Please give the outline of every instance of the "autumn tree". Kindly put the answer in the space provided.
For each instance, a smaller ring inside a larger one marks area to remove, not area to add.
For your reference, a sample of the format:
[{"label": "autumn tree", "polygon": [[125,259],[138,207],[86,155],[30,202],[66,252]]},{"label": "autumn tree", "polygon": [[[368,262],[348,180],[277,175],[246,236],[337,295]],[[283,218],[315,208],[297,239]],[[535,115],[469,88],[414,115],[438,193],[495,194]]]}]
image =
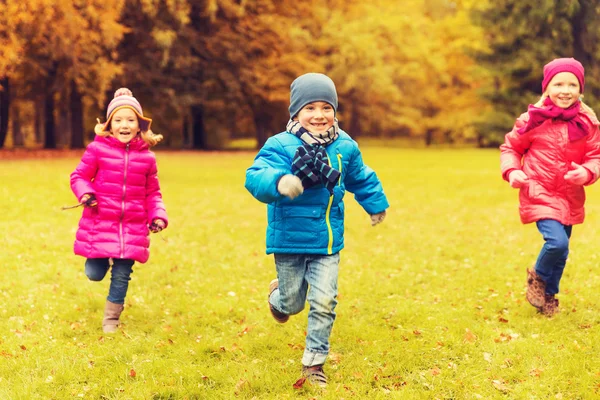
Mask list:
[{"label": "autumn tree", "polygon": [[18,95],[14,89],[15,96],[31,100],[39,99],[37,109],[42,111],[45,126],[44,148],[53,148],[57,146],[55,110],[59,104],[60,126],[67,129],[70,146],[83,146],[83,103],[86,96],[90,102],[99,101],[108,84],[119,71],[119,67],[113,60],[112,51],[123,35],[124,29],[117,21],[122,5],[122,0],[66,1],[57,2],[49,0],[5,0],[3,16],[8,22],[10,45],[2,47],[11,54],[10,64],[1,65],[0,75],[13,82],[18,82]]}]

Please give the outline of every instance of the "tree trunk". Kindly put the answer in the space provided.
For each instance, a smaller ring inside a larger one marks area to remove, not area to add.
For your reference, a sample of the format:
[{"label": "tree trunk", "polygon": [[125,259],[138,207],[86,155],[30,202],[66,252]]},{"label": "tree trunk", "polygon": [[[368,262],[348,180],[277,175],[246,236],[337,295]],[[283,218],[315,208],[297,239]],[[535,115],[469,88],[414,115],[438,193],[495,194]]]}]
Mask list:
[{"label": "tree trunk", "polygon": [[206,149],[206,134],[204,122],[204,110],[202,105],[191,106],[192,120],[193,128],[192,143],[191,148],[196,149]]},{"label": "tree trunk", "polygon": [[571,17],[571,29],[573,37],[573,52],[574,57],[581,62],[584,66],[593,65],[593,60],[590,54],[585,49],[585,44],[587,33],[585,17],[587,12],[587,6],[586,1],[579,1],[579,8],[576,14]]},{"label": "tree trunk", "polygon": [[10,111],[10,117],[12,121],[12,127],[13,143],[14,147],[24,147],[24,140],[23,133],[21,128],[20,109],[18,102],[13,102]]},{"label": "tree trunk", "polygon": [[45,125],[45,101],[44,97],[38,96],[35,100],[35,141],[36,145],[42,143],[43,134]]},{"label": "tree trunk", "polygon": [[348,128],[348,132],[352,138],[357,139],[360,135],[360,114],[354,100],[351,100],[351,107],[350,122]]},{"label": "tree trunk", "polygon": [[191,148],[192,138],[190,131],[191,126],[190,121],[190,117],[189,113],[185,113],[183,117],[182,130],[182,147],[185,148]]},{"label": "tree trunk", "polygon": [[71,93],[70,97],[71,109],[71,137],[70,148],[75,149],[79,149],[84,148],[84,135],[83,112],[82,96],[77,87],[75,81],[71,81]]},{"label": "tree trunk", "polygon": [[44,142],[44,149],[55,149],[56,147],[55,129],[54,106],[54,93],[50,92],[46,93],[44,101],[44,117],[45,121],[44,128],[45,137]]},{"label": "tree trunk", "polygon": [[426,147],[428,147],[432,144],[434,131],[433,129],[427,129],[425,133],[425,143]]},{"label": "tree trunk", "polygon": [[265,143],[269,136],[269,129],[270,123],[269,125],[270,120],[268,115],[258,112],[260,113],[255,113],[254,117],[254,121],[256,129],[257,148],[261,148]]},{"label": "tree trunk", "polygon": [[9,112],[10,99],[9,82],[8,78],[0,79],[0,139],[0,148],[4,147],[4,143],[8,132]]}]

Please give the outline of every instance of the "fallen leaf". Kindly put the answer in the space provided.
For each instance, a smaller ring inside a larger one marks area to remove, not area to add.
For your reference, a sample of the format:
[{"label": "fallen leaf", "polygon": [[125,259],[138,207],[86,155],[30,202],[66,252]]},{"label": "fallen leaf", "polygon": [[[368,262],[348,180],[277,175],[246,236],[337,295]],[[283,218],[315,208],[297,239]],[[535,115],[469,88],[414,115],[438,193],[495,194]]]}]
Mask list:
[{"label": "fallen leaf", "polygon": [[510,388],[503,383],[505,382],[498,380],[494,380],[493,379],[492,384],[497,390],[504,392],[506,392],[510,391]]},{"label": "fallen leaf", "polygon": [[293,384],[293,388],[296,389],[301,389],[303,386],[307,378],[303,377],[299,379]]},{"label": "fallen leaf", "polygon": [[471,332],[468,328],[465,328],[466,332],[464,338],[465,341],[470,343],[474,343],[477,339],[477,336]]},{"label": "fallen leaf", "polygon": [[542,371],[541,369],[535,368],[530,371],[529,374],[531,376],[539,377],[541,375]]}]

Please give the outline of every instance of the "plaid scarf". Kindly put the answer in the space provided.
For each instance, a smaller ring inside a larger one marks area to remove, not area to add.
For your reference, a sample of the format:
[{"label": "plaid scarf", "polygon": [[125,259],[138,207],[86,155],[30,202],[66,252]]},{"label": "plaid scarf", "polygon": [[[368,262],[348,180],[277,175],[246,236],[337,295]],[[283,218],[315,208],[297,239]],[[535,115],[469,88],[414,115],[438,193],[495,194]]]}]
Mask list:
[{"label": "plaid scarf", "polygon": [[321,134],[316,134],[312,133],[307,130],[297,121],[291,120],[287,123],[286,130],[301,139],[305,143],[313,145],[316,144],[323,146],[327,146],[335,140],[336,140],[339,135],[339,130],[338,121],[336,117],[332,126],[325,132]]},{"label": "plaid scarf", "polygon": [[297,148],[295,156],[292,165],[292,172],[301,179],[302,184],[305,189],[315,186],[322,183],[328,190],[331,196],[340,176],[340,172],[333,168],[329,165],[328,158],[325,147],[318,145],[311,145],[306,143]]}]

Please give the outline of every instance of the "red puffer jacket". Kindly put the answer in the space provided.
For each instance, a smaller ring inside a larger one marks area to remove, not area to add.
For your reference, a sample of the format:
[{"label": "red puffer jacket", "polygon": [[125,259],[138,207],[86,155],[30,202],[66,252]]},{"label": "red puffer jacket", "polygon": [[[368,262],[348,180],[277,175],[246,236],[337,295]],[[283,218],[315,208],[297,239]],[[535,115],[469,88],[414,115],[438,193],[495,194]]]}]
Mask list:
[{"label": "red puffer jacket", "polygon": [[598,128],[599,122],[596,117],[582,110],[581,115],[588,128],[589,134],[584,138],[570,142],[568,138],[567,123],[559,120],[548,120],[538,127],[521,135],[516,131],[527,123],[529,117],[528,113],[522,114],[517,120],[512,130],[505,137],[505,143],[500,146],[501,154],[501,169],[503,178],[508,181],[508,174],[516,169],[522,169],[529,179],[527,184],[520,189],[519,197],[520,203],[519,209],[521,221],[525,224],[544,219],[554,219],[565,225],[581,224],[584,220],[585,192],[583,186],[568,184],[563,177],[571,167],[572,161],[588,169],[592,176],[587,185],[594,183],[600,177],[600,136]]},{"label": "red puffer jacket", "polygon": [[75,254],[90,258],[123,258],[145,263],[149,257],[149,225],[155,219],[162,219],[167,226],[168,221],[160,190],[155,156],[148,148],[147,144],[138,136],[128,144],[124,144],[113,137],[96,136],[95,141],[88,145],[80,163],[70,177],[71,187],[78,200],[86,193],[92,193],[96,196],[98,203],[96,207],[84,209],[79,225],[74,246]]}]

